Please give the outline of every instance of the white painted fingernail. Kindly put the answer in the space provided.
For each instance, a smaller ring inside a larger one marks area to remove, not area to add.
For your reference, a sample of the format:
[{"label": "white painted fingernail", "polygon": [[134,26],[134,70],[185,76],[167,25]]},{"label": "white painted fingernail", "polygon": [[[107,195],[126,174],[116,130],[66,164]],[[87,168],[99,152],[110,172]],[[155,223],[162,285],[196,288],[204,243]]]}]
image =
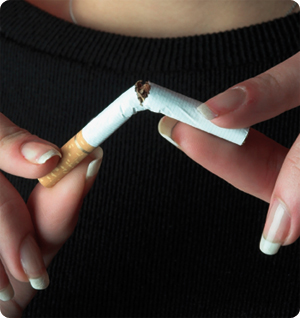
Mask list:
[{"label": "white painted fingernail", "polygon": [[269,241],[265,239],[263,235],[262,236],[260,242],[260,249],[264,254],[269,255],[275,255],[278,251],[280,249],[281,245],[280,243],[274,243]]},{"label": "white painted fingernail", "polygon": [[45,267],[45,265],[41,255],[40,249],[32,236],[28,235],[23,241],[21,245],[20,252],[20,258],[23,269],[28,278],[30,283],[33,288],[39,290],[47,288],[49,284],[49,277]]},{"label": "white painted fingernail", "polygon": [[211,120],[217,117],[217,113],[216,115],[205,103],[202,103],[201,105],[197,107],[197,109],[204,118],[208,120]]},{"label": "white painted fingernail", "polygon": [[158,126],[158,130],[162,137],[166,139],[168,141],[175,146],[180,149],[180,147],[172,138],[172,132],[178,121],[172,118],[168,117],[163,117],[160,121]]},{"label": "white painted fingernail", "polygon": [[95,176],[98,172],[102,164],[103,152],[102,148],[98,147],[93,151],[92,155],[95,157],[95,160],[94,160],[89,164],[86,175],[86,180],[90,178]]},{"label": "white painted fingernail", "polygon": [[61,158],[62,156],[59,151],[58,151],[54,149],[50,150],[41,156],[37,161],[38,164],[43,164],[53,157],[55,156],[59,156]]},{"label": "white painted fingernail", "polygon": [[10,283],[7,287],[1,290],[0,291],[0,300],[3,301],[7,301],[11,300],[14,296],[14,291]]},{"label": "white painted fingernail", "polygon": [[264,253],[268,255],[272,255],[276,254],[285,241],[288,235],[290,227],[291,219],[287,206],[280,200],[276,199],[270,208],[268,213],[266,222],[261,239],[260,244],[260,250]]},{"label": "white painted fingernail", "polygon": [[49,277],[46,271],[43,275],[37,278],[29,278],[29,281],[32,287],[37,290],[42,290],[46,289],[49,285],[50,281],[49,282]]},{"label": "white painted fingernail", "polygon": [[45,144],[38,142],[31,142],[24,144],[21,149],[21,152],[24,158],[29,161],[35,164],[43,164],[53,157],[56,156],[62,157],[61,153],[57,150],[46,144]]},{"label": "white painted fingernail", "polygon": [[238,87],[231,88],[222,93],[221,93],[210,99],[210,106],[214,106],[209,108],[206,103],[201,104],[197,109],[202,114],[205,119],[211,120],[217,117],[222,115],[234,111],[246,103],[247,92],[245,88],[240,86],[236,86]]}]

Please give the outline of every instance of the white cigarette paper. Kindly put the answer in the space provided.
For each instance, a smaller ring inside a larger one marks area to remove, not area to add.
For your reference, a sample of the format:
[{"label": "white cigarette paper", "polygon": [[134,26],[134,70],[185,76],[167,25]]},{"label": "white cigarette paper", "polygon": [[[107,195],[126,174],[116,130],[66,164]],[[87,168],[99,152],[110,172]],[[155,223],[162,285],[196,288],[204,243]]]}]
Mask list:
[{"label": "white cigarette paper", "polygon": [[124,93],[114,101],[61,148],[62,157],[55,169],[39,180],[42,185],[46,187],[52,187],[66,175],[90,153],[104,141],[133,115],[141,111],[148,110],[166,115],[204,131],[222,138],[239,145],[243,144],[248,133],[248,129],[227,129],[221,128],[204,119],[197,109],[201,102],[187,97],[152,83],[146,82],[144,85],[140,80],[135,85]]},{"label": "white cigarette paper", "polygon": [[160,113],[211,134],[229,141],[238,145],[243,144],[249,132],[249,128],[239,129],[230,129],[220,128],[205,118],[197,111],[197,107],[203,103],[155,84],[148,82],[150,87],[150,91],[145,98],[143,98],[142,103],[138,100],[135,85],[129,89],[113,102],[103,111],[83,128],[82,134],[87,143],[94,147],[98,146],[123,124],[133,115],[140,111],[149,110],[156,113]]}]

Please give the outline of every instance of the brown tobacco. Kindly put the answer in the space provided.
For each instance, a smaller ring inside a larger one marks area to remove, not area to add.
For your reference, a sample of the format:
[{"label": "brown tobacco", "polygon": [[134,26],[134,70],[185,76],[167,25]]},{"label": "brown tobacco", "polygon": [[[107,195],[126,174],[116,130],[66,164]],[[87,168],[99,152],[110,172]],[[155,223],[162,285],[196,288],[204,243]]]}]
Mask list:
[{"label": "brown tobacco", "polygon": [[148,96],[150,92],[151,87],[148,81],[143,84],[142,80],[140,80],[136,82],[135,86],[135,90],[137,94],[138,98],[138,99],[140,102],[141,107],[144,101]]}]

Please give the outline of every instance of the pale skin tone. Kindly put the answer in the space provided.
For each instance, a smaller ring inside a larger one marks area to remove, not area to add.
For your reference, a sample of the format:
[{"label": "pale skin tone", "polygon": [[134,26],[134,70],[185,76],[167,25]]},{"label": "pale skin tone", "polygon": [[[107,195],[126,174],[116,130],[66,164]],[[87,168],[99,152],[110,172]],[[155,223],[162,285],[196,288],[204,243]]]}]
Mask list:
[{"label": "pale skin tone", "polygon": [[[52,189],[47,189],[38,184],[33,191],[27,205],[23,201],[11,184],[0,173],[0,291],[11,285],[15,293],[14,299],[5,302],[0,300],[0,310],[9,317],[20,317],[23,310],[34,296],[36,292],[30,285],[20,260],[20,248],[29,233],[34,237],[38,245],[37,260],[43,258],[45,264],[41,263],[33,278],[43,275],[52,259],[71,234],[76,224],[79,209],[83,199],[91,187],[97,175],[86,180],[86,173],[89,163],[96,158],[91,155]],[[74,0],[74,14],[80,25],[100,30],[127,35],[147,37],[177,37],[223,31],[271,20],[282,16],[291,6],[291,1],[202,1],[172,0],[168,1],[154,0],[143,1],[137,0],[119,1],[103,0]],[[255,131],[251,130],[245,146],[239,147],[183,124],[171,120],[169,135],[188,156],[212,172],[223,178],[241,190],[272,204],[276,198],[280,198],[287,206],[291,218],[282,245],[292,244],[300,236],[300,136],[296,139],[292,149],[287,149]],[[300,104],[300,78],[299,73],[300,55],[298,54],[260,76],[239,84],[247,93],[247,101],[233,113],[220,106],[218,99],[211,99],[206,103],[217,116],[213,121],[217,125],[230,128],[250,126],[256,123],[273,117]],[[39,164],[25,159],[20,150],[25,143],[33,141],[38,142],[37,151],[38,156],[57,147],[36,137],[16,126],[0,113],[0,170],[26,178],[39,178],[50,172],[58,162],[59,156],[55,155],[45,163]],[[62,0],[26,0],[56,16],[71,22],[68,9],[68,1]],[[164,117],[163,122],[170,120]]]}]

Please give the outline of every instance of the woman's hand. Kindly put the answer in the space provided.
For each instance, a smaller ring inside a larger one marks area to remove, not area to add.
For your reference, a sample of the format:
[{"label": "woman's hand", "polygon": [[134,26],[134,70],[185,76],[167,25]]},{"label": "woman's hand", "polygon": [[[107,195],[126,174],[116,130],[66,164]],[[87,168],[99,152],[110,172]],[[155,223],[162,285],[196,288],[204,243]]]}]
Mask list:
[{"label": "woman's hand", "polygon": [[[101,148],[98,148],[53,188],[45,188],[38,183],[31,194],[27,204],[23,200],[17,191],[0,172],[0,306],[0,310],[6,317],[21,317],[22,312],[35,294],[35,289],[45,289],[49,283],[49,279],[46,268],[60,248],[72,233],[77,222],[78,213],[83,199],[91,187],[101,164],[103,153]],[[54,145],[31,134],[15,125],[0,112],[0,169],[8,173],[27,178],[39,178],[52,171],[58,162],[61,155],[59,149]]]},{"label": "woman's hand", "polygon": [[[300,134],[290,149],[284,147],[252,128],[244,145],[240,147],[164,116],[159,125],[159,130],[163,137],[172,141],[193,160],[239,189],[270,203],[269,210],[260,245],[261,252],[271,255],[276,254],[280,246],[294,243],[300,235]],[[220,127],[229,128],[239,128],[246,127],[271,118],[300,105],[300,52],[292,57],[264,73],[238,84],[209,100],[199,107],[199,111],[209,120]]]}]

